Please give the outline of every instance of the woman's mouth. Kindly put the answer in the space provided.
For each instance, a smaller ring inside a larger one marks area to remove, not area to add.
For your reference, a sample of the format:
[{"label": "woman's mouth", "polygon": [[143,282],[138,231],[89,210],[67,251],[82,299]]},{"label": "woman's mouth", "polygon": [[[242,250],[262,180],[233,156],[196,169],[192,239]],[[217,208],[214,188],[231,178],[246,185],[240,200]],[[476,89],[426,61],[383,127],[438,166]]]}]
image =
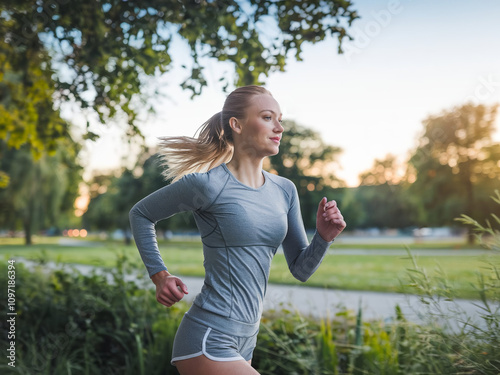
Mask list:
[{"label": "woman's mouth", "polygon": [[274,137],[269,139],[273,140],[272,141],[278,144],[280,143],[281,137]]}]

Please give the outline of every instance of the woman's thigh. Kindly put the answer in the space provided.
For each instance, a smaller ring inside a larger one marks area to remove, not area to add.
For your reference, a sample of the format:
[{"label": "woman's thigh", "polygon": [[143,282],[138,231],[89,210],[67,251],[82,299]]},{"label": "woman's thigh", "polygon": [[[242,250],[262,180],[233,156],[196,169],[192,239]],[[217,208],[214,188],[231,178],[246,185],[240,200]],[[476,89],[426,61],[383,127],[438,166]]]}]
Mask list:
[{"label": "woman's thigh", "polygon": [[181,375],[201,375],[199,374],[208,375],[254,375],[259,374],[256,370],[252,368],[249,360],[248,362],[243,360],[222,362],[218,361],[213,361],[202,355],[196,357],[184,360],[180,360],[175,363],[178,370]]}]

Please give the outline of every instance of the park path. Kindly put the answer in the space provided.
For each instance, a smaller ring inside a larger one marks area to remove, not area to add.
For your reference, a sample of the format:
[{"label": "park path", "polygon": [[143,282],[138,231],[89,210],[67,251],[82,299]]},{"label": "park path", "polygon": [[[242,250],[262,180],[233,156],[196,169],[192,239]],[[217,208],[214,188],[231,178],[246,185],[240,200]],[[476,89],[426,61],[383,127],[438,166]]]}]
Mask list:
[{"label": "park path", "polygon": [[[299,312],[303,315],[312,316],[316,318],[324,318],[333,317],[337,313],[347,309],[356,312],[361,305],[364,320],[379,319],[387,321],[395,319],[395,312],[396,306],[400,307],[406,319],[416,323],[422,322],[429,315],[426,307],[417,296],[392,293],[338,290],[305,286],[269,284],[264,304],[264,310],[280,310],[285,308]],[[478,301],[460,299],[452,302],[440,301],[439,308],[443,311],[453,312],[459,311],[474,320],[477,324],[481,324],[479,317],[483,312]],[[112,283],[112,275],[107,272],[105,268],[79,264],[57,264],[53,262],[44,263],[44,268],[49,269],[61,268],[66,269],[75,269],[85,276],[94,271],[106,274],[108,281]],[[191,302],[200,291],[203,284],[203,278],[197,277],[180,277],[188,287],[189,294],[184,297],[185,302]],[[129,275],[124,278],[128,281],[134,281],[147,288],[155,288],[145,273],[143,278],[133,275]],[[24,263],[28,268],[35,267],[38,263],[25,259],[16,257],[17,261]],[[497,306],[497,314],[500,310],[500,306]],[[461,318],[457,314],[457,319]],[[451,325],[456,326],[456,322]]]}]

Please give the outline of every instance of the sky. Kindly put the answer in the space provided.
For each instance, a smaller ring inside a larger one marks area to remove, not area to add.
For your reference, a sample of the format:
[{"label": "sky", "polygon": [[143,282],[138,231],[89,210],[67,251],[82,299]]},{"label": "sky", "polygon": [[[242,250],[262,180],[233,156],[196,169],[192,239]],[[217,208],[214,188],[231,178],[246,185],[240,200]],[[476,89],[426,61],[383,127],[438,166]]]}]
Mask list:
[{"label": "sky", "polygon": [[[303,62],[297,62],[290,58],[285,72],[272,73],[266,80],[266,86],[280,104],[284,118],[318,131],[325,143],[342,148],[337,175],[350,186],[358,186],[358,175],[372,166],[375,158],[381,159],[390,153],[397,156],[403,163],[414,148],[423,129],[422,122],[427,117],[471,101],[476,104],[491,104],[500,102],[500,2],[492,0],[477,1],[411,0],[371,1],[354,1],[354,7],[362,17],[353,23],[350,32],[355,39],[344,44],[345,54],[337,54],[337,41],[333,39],[305,47],[302,54]],[[174,69],[154,82],[167,95],[155,98],[157,113],[148,117],[140,127],[149,145],[155,145],[158,137],[168,135],[183,135],[192,136],[201,124],[221,109],[226,95],[221,92],[216,79],[228,69],[224,64],[209,61],[206,71],[209,85],[200,96],[191,101],[189,92],[183,91],[178,87],[184,75],[179,67],[188,50],[178,41],[173,45]],[[82,159],[88,179],[93,171],[107,171],[127,162],[130,167],[136,158],[121,135],[123,125],[95,126],[102,137],[96,142],[86,144]],[[65,112],[76,123],[85,124],[87,119],[73,110]],[[500,121],[497,122],[496,140],[500,141]]]}]

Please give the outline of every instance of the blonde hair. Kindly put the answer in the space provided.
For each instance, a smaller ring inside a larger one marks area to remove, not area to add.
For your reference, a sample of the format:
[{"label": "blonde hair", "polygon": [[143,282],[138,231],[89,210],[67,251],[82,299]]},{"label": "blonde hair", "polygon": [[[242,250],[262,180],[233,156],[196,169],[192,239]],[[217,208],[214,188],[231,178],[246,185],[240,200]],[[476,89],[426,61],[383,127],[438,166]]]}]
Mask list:
[{"label": "blonde hair", "polygon": [[250,85],[238,88],[229,94],[225,101],[222,111],[214,115],[197,130],[198,136],[192,137],[183,136],[175,137],[160,137],[159,154],[162,160],[162,165],[166,167],[162,174],[168,180],[173,178],[174,182],[187,174],[197,172],[205,172],[223,163],[231,160],[233,152],[233,144],[232,131],[228,120],[233,117],[243,120],[246,116],[246,110],[254,96],[263,94],[272,95],[269,91],[261,86]]}]

